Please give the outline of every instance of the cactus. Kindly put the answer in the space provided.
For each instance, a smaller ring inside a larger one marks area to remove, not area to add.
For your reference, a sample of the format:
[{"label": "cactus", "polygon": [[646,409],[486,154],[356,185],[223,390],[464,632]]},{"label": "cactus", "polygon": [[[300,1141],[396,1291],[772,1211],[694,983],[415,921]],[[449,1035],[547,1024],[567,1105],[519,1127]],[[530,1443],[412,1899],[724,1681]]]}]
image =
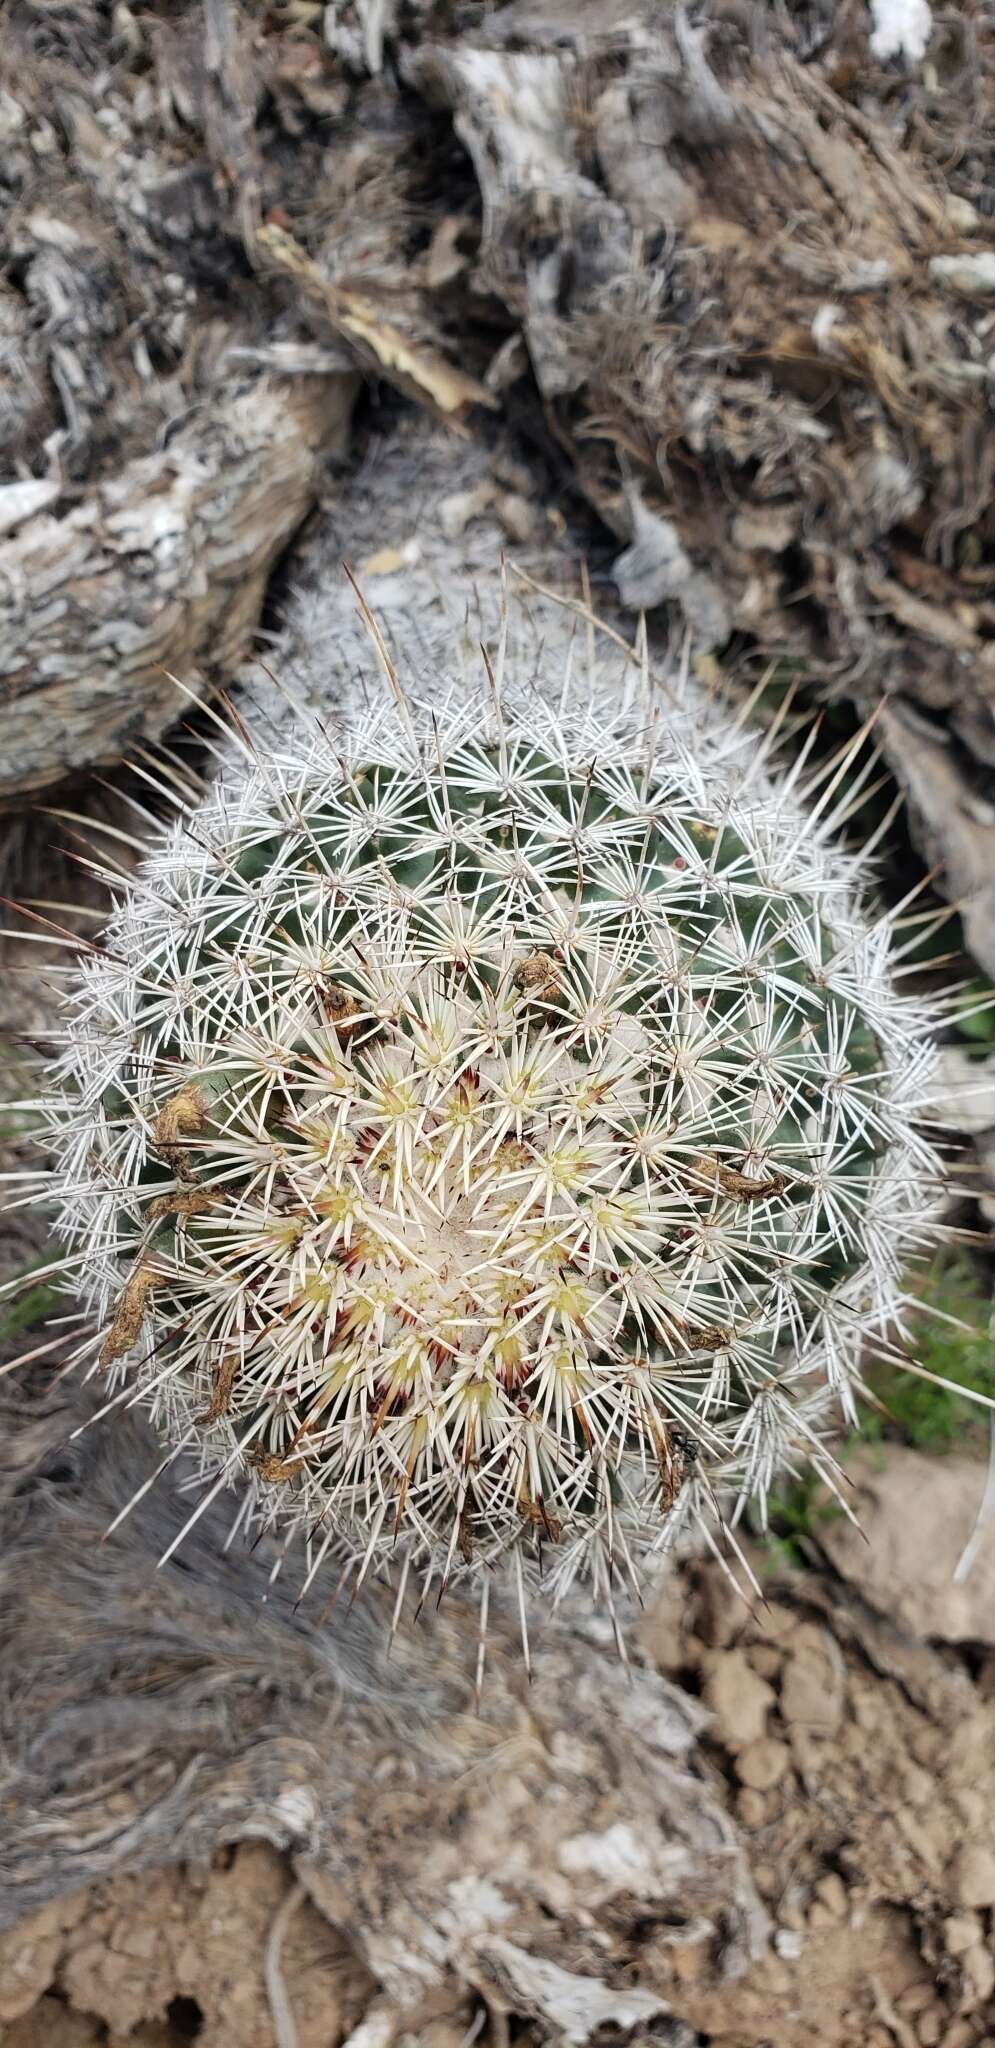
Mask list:
[{"label": "cactus", "polygon": [[764,1496],[777,1470],[810,1458],[827,1471],[826,1429],[838,1411],[852,1420],[863,1355],[899,1312],[903,1259],[928,1236],[938,1162],[918,1128],[931,1062],[929,1006],[897,992],[890,917],[863,908],[861,862],[832,838],[840,763],[822,771],[818,802],[770,779],[764,746],[686,683],[674,702],[652,686],[645,661],[576,659],[555,702],[505,681],[503,651],[480,691],[453,692],[433,708],[391,683],[341,742],[300,726],[270,757],[255,753],[151,849],[68,996],[58,1076],[43,1106],[73,1281],[95,1319],[78,1355],[122,1399],[147,1403],[172,1455],[195,1454],[195,1515],[226,1484],[242,1483],[237,1525],[301,1533],[306,1586],[330,1553],[356,1578],[391,1564],[437,1590],[510,1561],[521,1587],[540,1581],[555,1602],[582,1575],[606,1598],[694,1524]]}]

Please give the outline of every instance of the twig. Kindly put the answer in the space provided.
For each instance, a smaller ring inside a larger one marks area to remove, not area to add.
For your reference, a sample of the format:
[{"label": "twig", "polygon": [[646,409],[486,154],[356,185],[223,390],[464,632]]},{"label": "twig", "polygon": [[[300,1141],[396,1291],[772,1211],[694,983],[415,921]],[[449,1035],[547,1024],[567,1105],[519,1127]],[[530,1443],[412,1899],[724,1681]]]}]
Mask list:
[{"label": "twig", "polygon": [[343,2048],[389,2048],[395,2038],[401,2023],[402,2015],[395,2003],[387,1997],[375,1997],[343,2044]]},{"label": "twig", "polygon": [[306,1895],[304,1887],[296,1880],[288,1890],[274,1916],[267,1941],[263,1962],[263,1976],[273,2024],[276,2048],[298,2048],[298,2035],[282,1971],[281,1961],[283,1942],[291,1919]]}]

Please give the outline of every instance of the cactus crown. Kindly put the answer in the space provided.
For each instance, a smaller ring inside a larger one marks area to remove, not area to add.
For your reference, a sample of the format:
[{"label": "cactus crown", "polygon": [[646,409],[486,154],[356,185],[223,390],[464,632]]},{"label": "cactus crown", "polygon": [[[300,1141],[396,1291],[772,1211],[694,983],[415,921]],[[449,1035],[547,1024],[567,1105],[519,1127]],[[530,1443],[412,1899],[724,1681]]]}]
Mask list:
[{"label": "cactus crown", "polygon": [[560,1593],[583,1566],[606,1588],[723,1492],[763,1495],[779,1462],[814,1454],[835,1396],[851,1406],[863,1342],[895,1312],[902,1252],[921,1230],[936,1163],[913,1123],[929,1059],[920,1010],[894,992],[886,921],[868,925],[859,908],[855,864],[765,771],[697,700],[662,718],[643,680],[609,717],[573,689],[559,707],[495,690],[433,710],[395,695],[337,749],[321,734],[223,784],[149,856],[70,999],[61,1085],[45,1106],[63,1194],[61,1230],[80,1243],[84,1293],[101,1320],[88,1357],[149,1403],[174,1446],[197,1449],[216,1486],[242,1477],[244,1517],[298,1526],[308,1543],[308,1578],[331,1545],[345,1546],[360,1572],[399,1551],[437,1585],[510,1556]]}]

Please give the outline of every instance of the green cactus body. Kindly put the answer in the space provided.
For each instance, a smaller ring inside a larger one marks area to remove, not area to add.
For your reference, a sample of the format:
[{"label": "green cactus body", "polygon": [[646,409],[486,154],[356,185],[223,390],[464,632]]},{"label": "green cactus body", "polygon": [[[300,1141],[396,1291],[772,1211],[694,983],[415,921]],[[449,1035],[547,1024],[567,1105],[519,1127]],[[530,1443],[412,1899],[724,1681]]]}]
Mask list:
[{"label": "green cactus body", "polygon": [[815,1455],[834,1401],[852,1405],[863,1341],[892,1315],[902,1254],[921,1229],[937,1167],[914,1122],[930,1060],[923,1014],[894,992],[884,926],[862,915],[854,862],[754,765],[728,767],[728,734],[665,721],[643,694],[606,719],[577,690],[566,711],[493,693],[432,711],[397,700],[366,720],[341,750],[305,737],[216,794],[153,853],[71,1000],[61,1088],[47,1108],[64,1187],[62,1230],[85,1246],[84,1286],[101,1322],[88,1356],[146,1399],[169,1441],[197,1454],[208,1490],[241,1479],[244,1520],[298,1527],[308,1548],[307,1578],[332,1546],[366,1572],[400,1555],[437,1583],[512,1559],[558,1594],[583,1571],[604,1589],[724,1497],[762,1496],[778,1466]]}]

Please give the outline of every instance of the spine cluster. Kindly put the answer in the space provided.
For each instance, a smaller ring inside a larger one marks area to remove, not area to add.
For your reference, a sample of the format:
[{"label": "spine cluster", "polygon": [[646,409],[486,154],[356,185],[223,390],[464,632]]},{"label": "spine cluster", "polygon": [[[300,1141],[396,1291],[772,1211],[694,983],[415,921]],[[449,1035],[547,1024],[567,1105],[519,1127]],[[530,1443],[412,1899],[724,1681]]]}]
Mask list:
[{"label": "spine cluster", "polygon": [[339,745],[305,733],[226,781],[151,852],[68,1000],[59,1081],[43,1107],[58,1165],[61,1234],[79,1254],[75,1283],[97,1320],[82,1354],[120,1399],[141,1396],[173,1448],[198,1455],[198,1503],[241,1481],[240,1522],[300,1530],[308,1580],[333,1548],[361,1576],[396,1557],[435,1587],[506,1560],[559,1595],[583,1571],[605,1594],[717,1502],[763,1496],[780,1466],[824,1454],[826,1422],[852,1409],[864,1348],[895,1315],[904,1257],[927,1229],[937,1163],[918,1127],[930,1065],[928,1013],[896,992],[888,921],[861,908],[859,864],[833,842],[829,801],[807,812],[701,701],[662,707],[642,675],[608,713],[603,678],[570,684],[557,706],[493,683],[480,696],[431,707],[393,693]]}]

